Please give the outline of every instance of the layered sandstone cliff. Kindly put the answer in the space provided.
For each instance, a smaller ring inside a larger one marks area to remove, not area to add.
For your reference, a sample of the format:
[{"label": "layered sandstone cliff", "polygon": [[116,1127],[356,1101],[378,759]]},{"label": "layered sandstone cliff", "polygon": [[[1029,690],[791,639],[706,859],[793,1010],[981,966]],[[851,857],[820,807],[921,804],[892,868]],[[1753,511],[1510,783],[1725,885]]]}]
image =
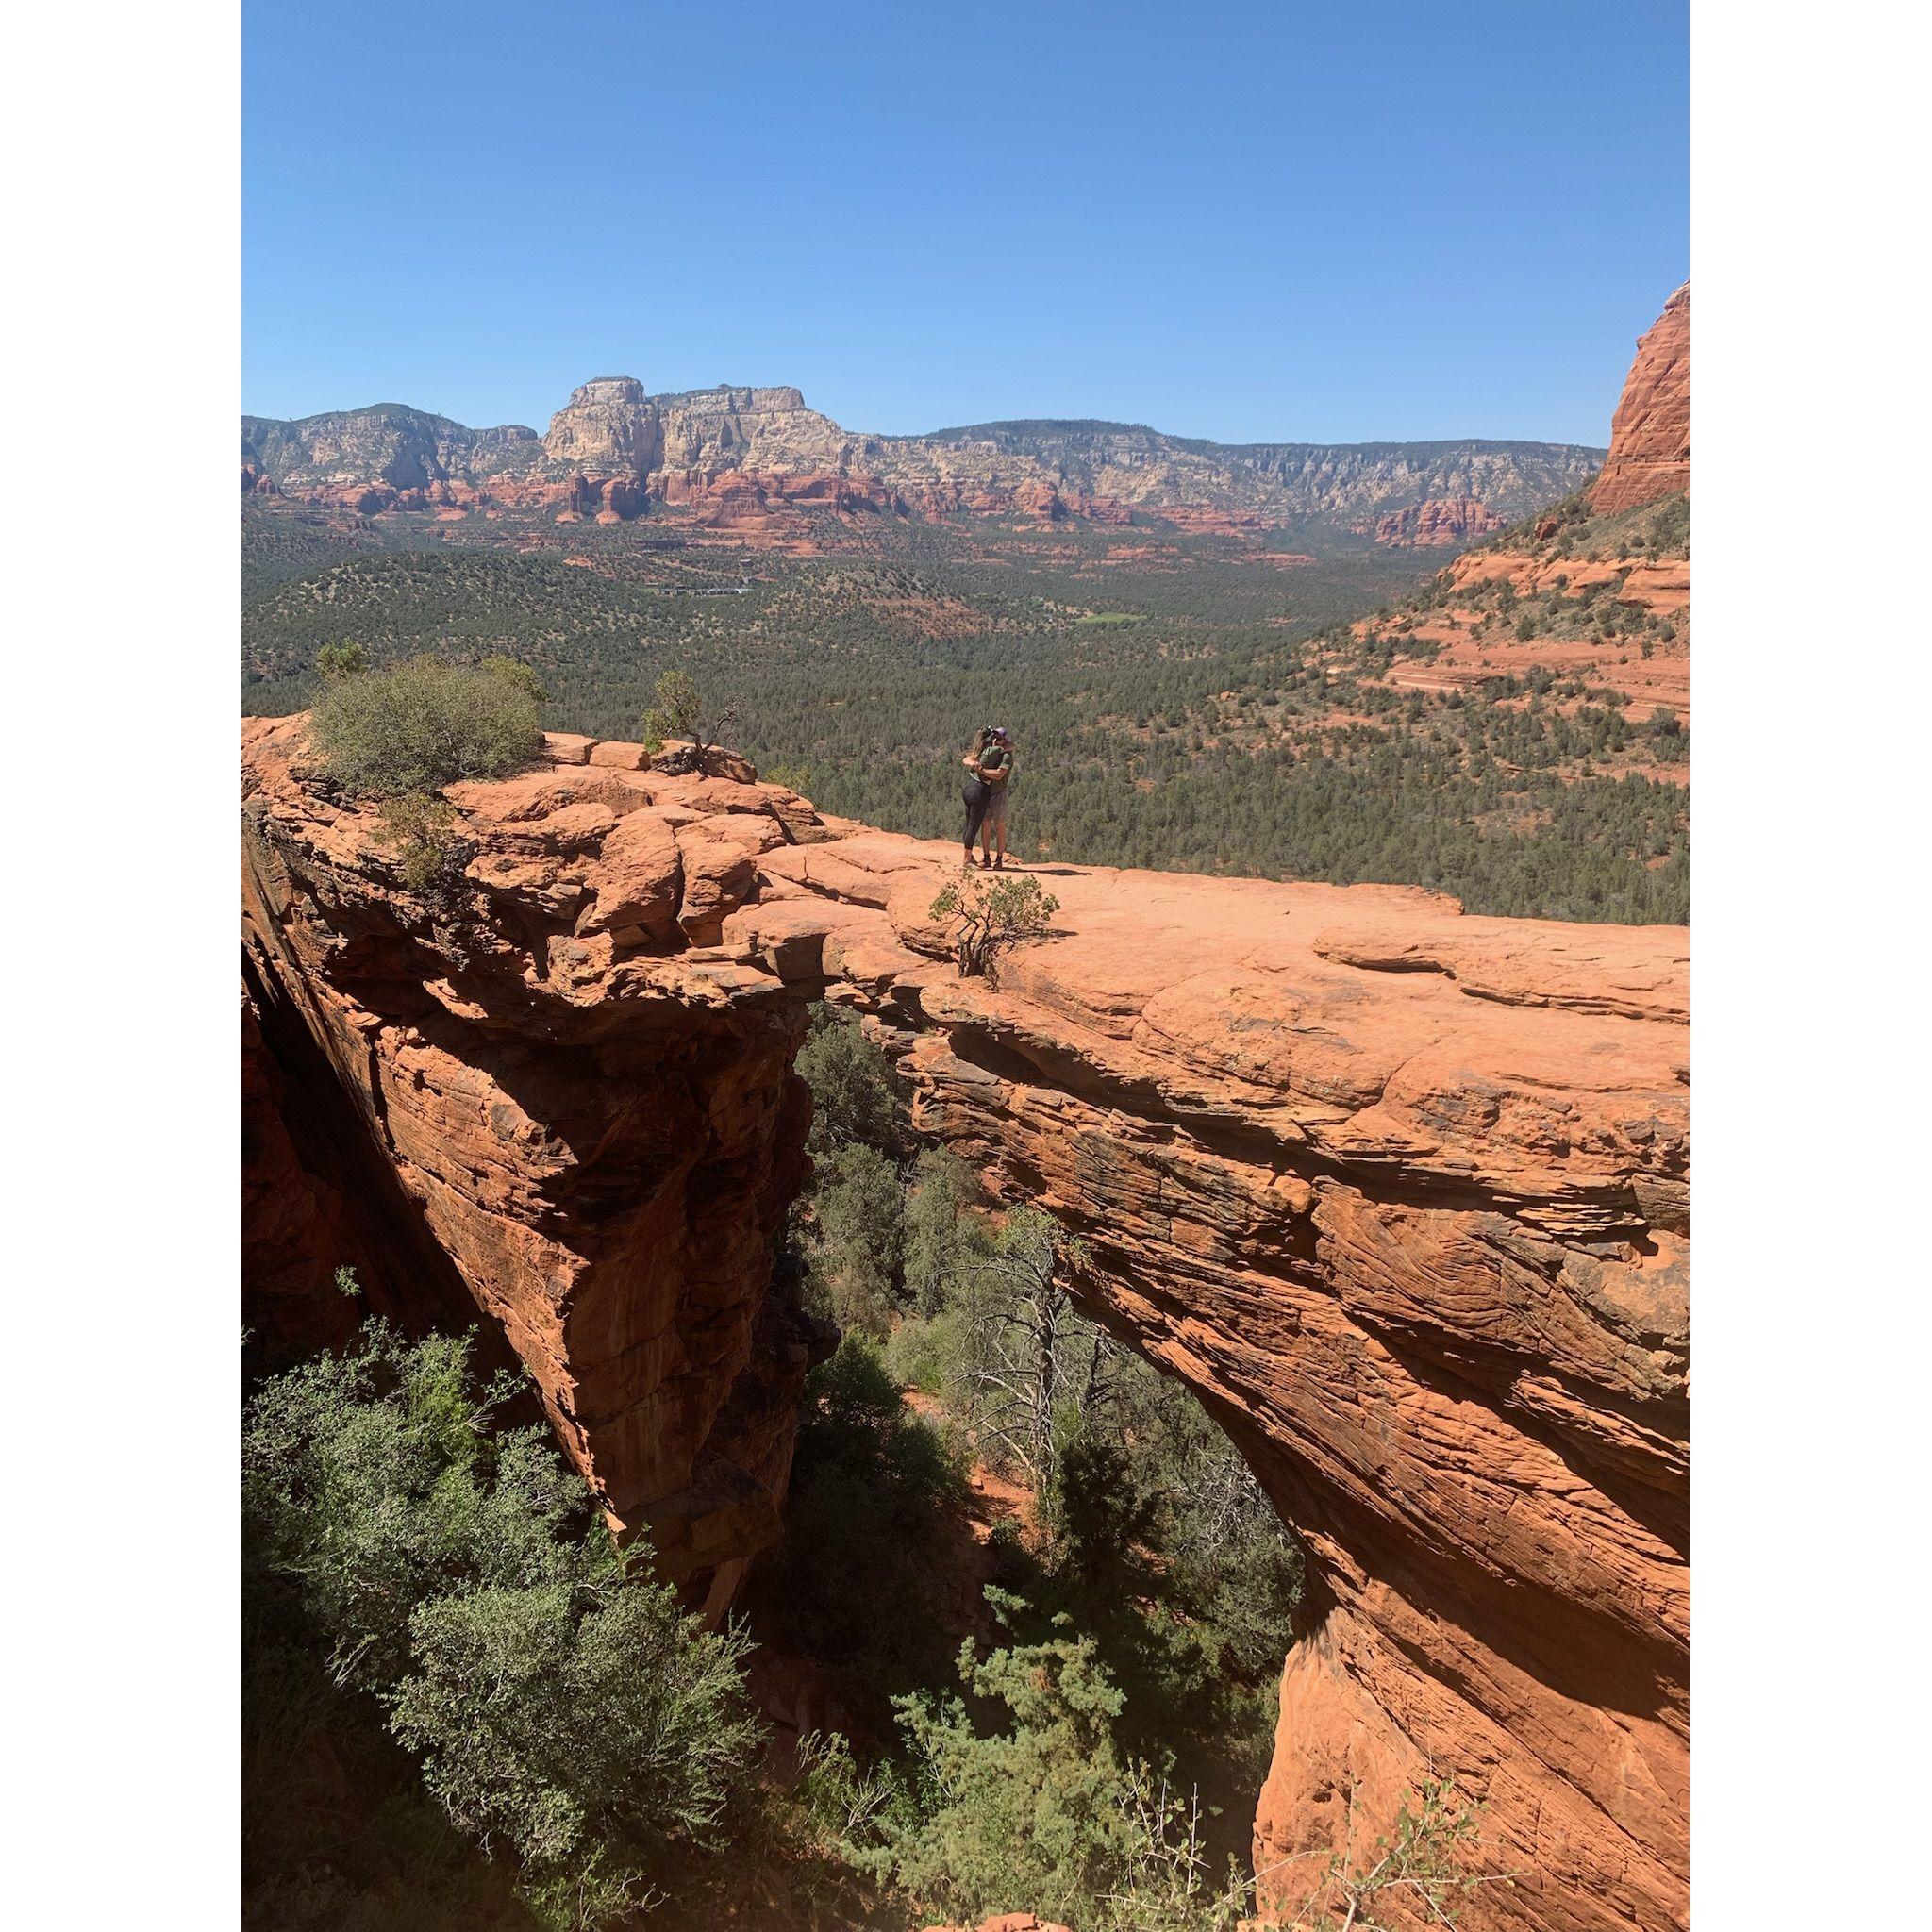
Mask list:
[{"label": "layered sandstone cliff", "polygon": [[1291,1903],[1350,1822],[1379,1829],[1409,1782],[1433,1766],[1487,1802],[1485,1858],[1521,1878],[1484,1896],[1472,1923],[1594,1928],[1679,1925],[1687,1909],[1688,1054],[1684,932],[1464,918],[1453,902],[1408,890],[1272,885],[1054,867],[1059,933],[1011,956],[996,987],[956,977],[926,910],[952,852],[863,833],[763,859],[764,890],[724,930],[774,972],[859,1008],[917,1089],[921,1124],[963,1151],[1009,1197],[1038,1200],[1088,1239],[1088,1306],[1208,1403],[1317,1558],[1322,1604],[1285,1674],[1275,1761],[1257,1825],[1256,1861],[1273,1896]]},{"label": "layered sandstone cliff", "polygon": [[560,1442],[625,1530],[649,1529],[665,1571],[714,1610],[728,1602],[749,1556],[777,1537],[802,1376],[828,1341],[773,1275],[777,1233],[801,1178],[808,1094],[790,1072],[804,1016],[769,978],[702,945],[751,886],[757,852],[819,828],[812,809],[785,790],[717,775],[669,777],[609,762],[589,763],[588,741],[552,740],[559,762],[502,784],[457,787],[467,871],[429,897],[407,889],[373,812],[349,805],[307,771],[300,719],[245,725],[243,961],[249,1002],[250,1174],[243,1244],[250,1323],[296,1347],[343,1325],[332,1268],[358,1265],[376,1307],[421,1319],[446,1315],[452,1286],[498,1328],[528,1370]]},{"label": "layered sandstone cliff", "polygon": [[808,996],[856,1008],[913,1085],[921,1124],[974,1161],[996,1194],[1040,1202],[1087,1237],[1086,1306],[1203,1397],[1313,1554],[1316,1603],[1283,1677],[1278,1742],[1255,1846],[1269,1895],[1291,1905],[1343,1832],[1384,1827],[1409,1782],[1432,1767],[1486,1802],[1482,1861],[1519,1878],[1483,1890],[1469,1923],[1598,1932],[1681,1925],[1687,1884],[1688,1099],[1685,933],[1469,918],[1436,895],[1050,867],[1057,931],[1008,958],[996,983],[958,978],[928,908],[957,852],[833,822],[749,775],[665,778],[634,747],[553,740],[553,765],[498,786],[458,787],[468,865],[435,904],[404,891],[366,814],[304,774],[299,720],[249,726],[246,943],[258,994],[294,1018],[423,1227],[531,1368],[560,1439],[626,1524],[647,1524],[715,1607],[771,1527],[790,1450],[789,1410],[813,1341],[772,1280],[773,1238],[795,1175],[805,1117],[788,1066]]},{"label": "layered sandstone cliff", "polygon": [[1577,487],[1595,471],[1602,452],[1578,446],[1485,441],[1420,443],[1223,445],[1122,424],[1057,421],[989,424],[907,437],[852,432],[806,404],[797,388],[730,386],[660,395],[628,375],[580,384],[541,436],[519,425],[478,431],[421,411],[388,405],[291,421],[242,418],[243,492],[364,512],[487,507],[628,521],[652,503],[742,516],[746,488],[757,491],[759,511],[776,504],[934,518],[984,515],[1039,523],[1078,518],[1112,524],[1150,516],[1186,529],[1230,535],[1322,519],[1364,524],[1393,518],[1394,541],[1455,541],[1488,520],[1520,515]]},{"label": "layered sandstone cliff", "polygon": [[1476,498],[1466,497],[1453,500],[1433,499],[1354,526],[1359,534],[1372,535],[1376,541],[1402,547],[1452,547],[1504,527],[1507,521]]},{"label": "layered sandstone cliff", "polygon": [[1616,513],[1690,488],[1690,286],[1688,281],[1672,295],[1658,320],[1641,336],[1612,422],[1611,444],[1601,476],[1591,491],[1591,507],[1600,514]]}]

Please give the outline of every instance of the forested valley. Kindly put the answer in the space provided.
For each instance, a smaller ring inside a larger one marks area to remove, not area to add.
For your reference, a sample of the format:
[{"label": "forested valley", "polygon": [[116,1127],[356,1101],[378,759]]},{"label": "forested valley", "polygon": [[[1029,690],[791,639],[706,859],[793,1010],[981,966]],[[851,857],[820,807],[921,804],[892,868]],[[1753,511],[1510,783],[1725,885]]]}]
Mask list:
[{"label": "forested valley", "polygon": [[957,834],[959,755],[981,724],[1008,726],[1019,749],[1009,836],[1019,857],[1261,876],[1415,884],[1455,893],[1474,912],[1640,923],[1689,917],[1687,734],[1547,677],[1502,678],[1478,692],[1402,689],[1387,677],[1393,661],[1429,653],[1403,613],[1428,598],[1440,556],[1324,536],[1310,552],[1142,528],[959,526],[824,517],[823,555],[795,556],[692,543],[653,525],[519,525],[482,536],[415,515],[360,519],[252,508],[244,512],[244,709],[275,714],[310,702],[319,650],[356,642],[377,663],[425,652],[471,661],[500,653],[532,665],[549,694],[547,727],[635,738],[658,676],[674,667],[692,675],[730,741],[828,811],[923,836]]}]

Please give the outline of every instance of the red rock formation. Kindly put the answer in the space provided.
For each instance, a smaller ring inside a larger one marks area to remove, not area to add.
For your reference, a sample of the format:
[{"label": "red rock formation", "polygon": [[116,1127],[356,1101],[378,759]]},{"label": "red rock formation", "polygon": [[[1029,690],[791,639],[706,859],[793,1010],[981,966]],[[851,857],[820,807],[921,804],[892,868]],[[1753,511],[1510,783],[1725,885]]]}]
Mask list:
[{"label": "red rock formation", "polygon": [[1133,510],[1131,506],[1114,497],[1091,494],[1083,490],[1076,490],[1067,501],[1068,507],[1075,516],[1087,521],[1117,525],[1129,525],[1133,520]]},{"label": "red rock formation", "polygon": [[299,719],[248,727],[247,958],[428,1235],[531,1368],[559,1438],[625,1524],[649,1524],[673,1570],[716,1610],[774,1524],[808,1339],[768,1278],[806,1120],[787,1067],[808,994],[856,1007],[915,1088],[920,1124],[973,1159],[997,1193],[1038,1201],[1087,1238],[1086,1306],[1203,1397],[1312,1553],[1310,1624],[1284,1671],[1276,1757],[1256,1825],[1256,1857],[1275,1905],[1291,1907],[1343,1831],[1385,1828],[1405,1789],[1429,1766],[1487,1803],[1480,1861],[1522,1875],[1480,1893],[1467,1924],[1584,1932],[1681,1926],[1687,1888],[1688,1074],[1684,932],[1468,918],[1433,894],[1056,868],[1056,934],[1008,958],[996,984],[958,978],[928,908],[955,849],[823,823],[795,794],[734,777],[638,770],[641,748],[557,740],[553,764],[504,784],[453,789],[473,852],[460,885],[429,903],[403,891],[372,819],[304,774]]},{"label": "red rock formation", "polygon": [[[302,720],[250,722],[245,741],[244,965],[311,1097],[353,1125],[393,1198],[390,1230],[438,1256],[527,1364],[559,1441],[624,1528],[649,1527],[663,1569],[715,1612],[728,1602],[750,1555],[776,1536],[801,1379],[820,1337],[772,1281],[776,1234],[800,1179],[808,1095],[789,1071],[804,1019],[765,975],[691,947],[685,933],[713,927],[754,883],[740,851],[820,829],[810,808],[784,789],[696,774],[678,778],[574,760],[507,783],[455,788],[470,858],[461,882],[427,900],[403,887],[372,811],[347,807],[305,773]],[[299,1166],[265,1119],[252,1141],[264,1160],[252,1197],[249,1253],[282,1264],[249,1279],[249,1302],[297,1293],[341,1247],[325,1211],[297,1211]]]},{"label": "red rock formation", "polygon": [[1690,286],[1689,281],[1673,294],[1657,321],[1641,338],[1613,418],[1610,450],[1600,477],[1591,491],[1591,508],[1600,514],[1615,513],[1690,488]]},{"label": "red rock formation", "polygon": [[921,1125],[957,1145],[1004,1194],[1039,1201],[1087,1237],[1087,1305],[1150,1357],[1190,1382],[1232,1435],[1316,1560],[1316,1615],[1285,1671],[1276,1757],[1256,1827],[1267,1891],[1290,1907],[1346,1828],[1385,1828],[1405,1790],[1430,1765],[1488,1802],[1482,1859],[1523,1878],[1484,1891],[1468,1923],[1597,1932],[1683,1924],[1687,1875],[1688,1081],[1683,932],[1464,918],[1452,901],[1401,889],[1325,889],[1058,868],[1056,938],[1011,956],[996,987],[955,976],[926,910],[952,852],[861,831],[833,843],[765,854],[761,894],[724,922],[723,936],[776,973],[859,1008],[916,1089]]},{"label": "red rock formation", "polygon": [[1376,542],[1402,547],[1450,547],[1505,527],[1506,521],[1474,497],[1432,500],[1381,516],[1372,524],[1362,523],[1351,526],[1359,534],[1372,534]]},{"label": "red rock formation", "polygon": [[1057,487],[1044,479],[1021,482],[1011,491],[1013,512],[1020,520],[1044,525],[1064,521],[1069,513]]},{"label": "red rock formation", "polygon": [[1149,513],[1179,529],[1194,534],[1249,537],[1258,535],[1276,526],[1274,522],[1255,513],[1233,511],[1204,505],[1174,505],[1162,508],[1149,508]]},{"label": "red rock formation", "polygon": [[277,1365],[343,1341],[356,1324],[350,1297],[327,1293],[337,1269],[346,1265],[366,1273],[371,1261],[347,1225],[343,1195],[304,1163],[290,1124],[296,1108],[287,1091],[291,1083],[263,1039],[256,997],[244,990],[242,1036],[242,1189],[243,1265],[258,1332],[266,1331],[270,1356]]}]

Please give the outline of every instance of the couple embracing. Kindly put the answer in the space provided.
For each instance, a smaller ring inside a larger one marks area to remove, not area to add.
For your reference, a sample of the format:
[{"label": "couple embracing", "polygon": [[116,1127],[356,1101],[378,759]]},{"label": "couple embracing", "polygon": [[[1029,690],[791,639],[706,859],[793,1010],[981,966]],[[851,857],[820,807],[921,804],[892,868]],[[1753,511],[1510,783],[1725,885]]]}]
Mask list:
[{"label": "couple embracing", "polygon": [[1004,727],[982,727],[962,761],[969,774],[961,792],[966,811],[963,844],[965,864],[972,867],[974,841],[979,839],[981,868],[1005,870],[1008,797],[1015,763],[1010,737]]}]

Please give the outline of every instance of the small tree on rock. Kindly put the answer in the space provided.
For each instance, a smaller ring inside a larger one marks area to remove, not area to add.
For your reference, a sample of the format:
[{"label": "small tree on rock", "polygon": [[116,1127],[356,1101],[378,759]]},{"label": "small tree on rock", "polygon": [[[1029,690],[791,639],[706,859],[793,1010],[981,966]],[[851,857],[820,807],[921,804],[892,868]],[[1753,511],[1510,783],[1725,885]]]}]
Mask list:
[{"label": "small tree on rock", "polygon": [[[694,678],[683,670],[668,670],[657,679],[653,704],[643,714],[641,726],[642,740],[658,768],[671,774],[703,771],[705,759],[725,731],[737,721],[735,712],[728,710],[717,715],[707,728],[701,691]],[[687,740],[686,745],[659,758],[666,740]]]},{"label": "small tree on rock", "polygon": [[955,949],[959,976],[985,976],[996,984],[999,956],[1024,940],[1044,938],[1051,929],[1050,921],[1058,908],[1058,899],[1043,891],[1035,876],[1023,874],[992,880],[969,875],[949,883],[930,904],[929,917],[955,922]]}]

